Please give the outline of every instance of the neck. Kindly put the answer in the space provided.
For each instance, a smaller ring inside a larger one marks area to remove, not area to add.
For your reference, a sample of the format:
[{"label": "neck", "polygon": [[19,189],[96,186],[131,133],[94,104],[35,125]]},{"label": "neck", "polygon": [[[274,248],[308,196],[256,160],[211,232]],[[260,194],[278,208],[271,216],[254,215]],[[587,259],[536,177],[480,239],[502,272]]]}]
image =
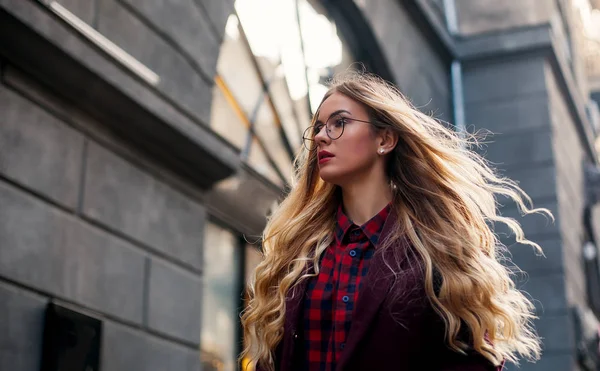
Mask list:
[{"label": "neck", "polygon": [[371,174],[357,181],[353,181],[351,184],[342,186],[342,199],[344,211],[353,222],[359,226],[365,223],[369,220],[385,207],[392,199],[393,195],[389,185],[389,182],[384,175],[378,176]]}]

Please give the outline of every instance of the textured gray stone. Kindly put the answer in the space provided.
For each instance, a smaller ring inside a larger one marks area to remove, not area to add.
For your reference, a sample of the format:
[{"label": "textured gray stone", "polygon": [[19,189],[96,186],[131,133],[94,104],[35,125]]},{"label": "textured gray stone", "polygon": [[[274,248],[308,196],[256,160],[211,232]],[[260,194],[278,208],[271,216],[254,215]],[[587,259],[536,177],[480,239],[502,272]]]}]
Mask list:
[{"label": "textured gray stone", "polygon": [[464,87],[465,103],[480,102],[502,100],[513,100],[525,95],[536,94],[543,93],[546,89],[545,75],[544,72],[545,61],[544,57],[529,57],[496,60],[488,62],[482,62],[475,64],[468,64],[463,67],[463,81]]},{"label": "textured gray stone", "polygon": [[[143,16],[146,20],[176,43],[179,48],[191,56],[209,78],[215,74],[217,60],[220,48],[219,38],[211,31],[208,18],[201,7],[193,0],[120,0],[132,7]],[[229,10],[233,10],[233,6],[228,6]],[[227,3],[225,0],[217,3]]]},{"label": "textured gray stone", "polygon": [[564,273],[549,273],[551,274],[530,275],[527,277],[520,277],[515,280],[518,288],[524,292],[533,302],[539,316],[557,314],[566,312],[568,307],[566,298],[565,277]]},{"label": "textured gray stone", "polygon": [[152,259],[150,269],[148,309],[148,326],[158,331],[196,344],[200,344],[201,296],[201,282],[200,277],[184,271],[170,264]]},{"label": "textured gray stone", "polygon": [[44,312],[47,300],[38,296],[22,290],[0,284],[0,301],[1,305],[0,316],[0,370],[23,371],[39,370],[41,364]]},{"label": "textured gray stone", "polygon": [[5,85],[0,85],[0,111],[2,115],[0,127],[0,170],[5,176],[70,208],[77,207],[80,184],[81,165],[84,139],[82,135],[39,107],[10,90]]},{"label": "textured gray stone", "polygon": [[[98,31],[160,76],[160,83],[156,87],[170,97],[172,101],[181,106],[207,124],[210,122],[210,107],[212,96],[211,83],[207,82],[177,50],[144,24],[115,0],[99,0]],[[173,26],[180,27],[185,20],[170,18]],[[212,52],[217,55],[209,58],[217,59],[219,48],[212,51],[204,50],[208,59]],[[167,17],[170,13],[163,10],[163,16]],[[145,1],[144,4],[152,2]]]},{"label": "textured gray stone", "polygon": [[68,239],[70,254],[63,258],[67,261],[66,272],[66,296],[77,302],[113,316],[141,324],[143,319],[145,256],[134,248],[104,232],[97,231],[80,223],[73,223],[73,228],[70,229]]},{"label": "textured gray stone", "polygon": [[435,117],[448,121],[452,118],[449,72],[449,65],[440,57],[439,52],[432,47],[423,33],[400,2],[391,2],[384,0],[371,0],[364,2],[362,9],[364,14],[373,29],[375,35],[383,47],[383,52],[386,57],[396,83],[401,91],[417,106],[424,112],[432,112]]},{"label": "textured gray stone", "polygon": [[498,135],[488,138],[488,143],[484,145],[478,150],[485,158],[493,163],[498,167],[502,169],[513,169],[529,167],[533,164],[538,164],[542,162],[551,162],[554,157],[552,142],[552,133],[548,130],[541,131],[537,130],[523,132],[507,135]]},{"label": "textured gray stone", "polygon": [[[37,3],[29,1],[0,0],[0,4],[3,8],[0,37],[2,48],[26,72],[77,104],[83,109],[100,116],[104,124],[120,133],[133,144],[188,178],[201,187],[205,187],[232,174],[240,165],[239,153],[186,112],[174,101],[139,79],[136,75],[95,47],[57,17],[53,16]],[[208,116],[210,104],[201,104],[202,100],[195,93],[186,97],[194,102],[196,108],[204,107]]]},{"label": "textured gray stone", "polygon": [[111,228],[119,231],[180,261],[186,265],[200,269],[202,262],[202,247],[205,212],[201,205],[95,143],[90,142],[89,148],[83,211],[87,216]]},{"label": "textured gray stone", "polygon": [[105,320],[102,347],[102,369],[109,371],[152,371],[161,370],[194,371],[200,370],[199,350],[181,346],[144,333],[121,326]]},{"label": "textured gray stone", "polygon": [[233,13],[234,9],[234,0],[224,0],[220,1],[208,0],[193,0],[198,4],[206,11],[207,17],[217,31],[218,32],[217,37],[219,43],[222,41],[225,30],[225,26],[229,16]]},{"label": "textured gray stone", "polygon": [[572,322],[569,313],[561,313],[563,314],[549,315],[540,315],[538,319],[533,322],[538,334],[542,338],[543,348],[543,352],[556,351],[573,351],[575,347],[575,342]]},{"label": "textured gray stone", "polygon": [[[536,213],[523,216],[517,209],[515,204],[507,204],[499,210],[502,216],[515,219],[521,226],[526,236],[534,240],[548,235],[555,236],[560,232],[560,225],[562,218],[558,211],[558,205],[556,200],[548,200],[537,202],[533,200],[535,208],[546,208],[554,215],[555,221],[553,222],[551,218],[545,214],[541,213]],[[514,236],[502,222],[495,225],[495,232],[508,243],[513,243],[508,240]]]},{"label": "textured gray stone", "polygon": [[[532,246],[521,244],[512,244],[508,246],[509,252],[508,258],[522,270],[529,274],[539,274],[553,272],[562,272],[564,267],[562,243],[558,237],[547,239],[534,239],[533,242],[539,244],[543,251],[543,255],[540,255]],[[526,238],[529,236],[526,234]]]},{"label": "textured gray stone", "polygon": [[145,256],[105,232],[97,231],[66,214],[51,208],[46,204],[30,197],[11,187],[0,184],[0,246],[5,247],[0,250],[0,275],[58,296],[66,298],[94,309],[133,322],[142,323]]},{"label": "textured gray stone", "polygon": [[533,363],[522,361],[519,367],[509,363],[502,371],[574,371],[579,370],[574,355],[563,352],[554,352],[550,351],[542,354],[541,359],[535,363]]},{"label": "textured gray stone", "polygon": [[[529,168],[519,168],[515,170],[508,169],[501,174],[517,182],[520,188],[528,194],[533,199],[556,197],[557,191],[556,185],[557,183],[557,176],[555,167],[551,163],[544,166],[536,166]],[[500,202],[502,203],[503,198],[499,197]]]},{"label": "textured gray stone", "polygon": [[58,3],[89,25],[93,26],[94,21],[95,17],[96,4],[95,4],[97,0],[60,0]]},{"label": "textured gray stone", "polygon": [[526,129],[531,129],[535,128],[546,129],[550,127],[549,104],[547,95],[543,93],[539,93],[513,99],[499,101],[495,100],[486,102],[474,102],[465,106],[467,127],[471,128],[472,126],[476,129],[486,129],[497,134],[507,134]]},{"label": "textured gray stone", "polygon": [[549,21],[551,16],[556,10],[553,2],[549,1],[525,0],[517,2],[500,2],[492,0],[456,0],[456,5],[459,23],[459,29],[461,34],[468,35],[479,33],[491,32],[519,27],[525,27],[540,24]]},{"label": "textured gray stone", "polygon": [[16,189],[0,182],[0,238],[0,275],[11,279],[61,296],[65,294],[66,260],[70,252],[67,240],[67,232],[70,222],[63,214],[54,210]]}]

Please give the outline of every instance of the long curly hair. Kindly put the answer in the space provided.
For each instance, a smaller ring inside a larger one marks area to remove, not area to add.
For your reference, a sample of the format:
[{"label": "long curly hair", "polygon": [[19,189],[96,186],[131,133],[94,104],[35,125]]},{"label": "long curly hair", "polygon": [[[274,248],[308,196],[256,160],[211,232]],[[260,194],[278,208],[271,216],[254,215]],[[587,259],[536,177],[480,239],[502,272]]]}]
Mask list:
[{"label": "long curly hair", "polygon": [[[447,345],[459,353],[471,347],[496,365],[505,360],[516,363],[519,357],[539,359],[540,341],[530,324],[534,316],[534,304],[512,283],[512,269],[502,264],[506,247],[500,243],[493,231],[494,223],[503,223],[514,233],[517,242],[530,245],[541,253],[541,248],[535,243],[526,239],[520,225],[514,219],[498,215],[496,194],[514,200],[523,214],[542,212],[552,217],[547,209],[533,209],[530,198],[511,180],[499,175],[484,158],[472,150],[473,145],[479,145],[476,135],[457,132],[418,110],[392,85],[374,75],[358,72],[350,72],[335,78],[323,101],[336,91],[364,105],[376,129],[389,128],[397,133],[399,142],[388,158],[387,173],[394,190],[392,204],[398,220],[388,242],[403,236],[408,238],[418,256],[424,276],[424,288],[429,301],[445,323]],[[332,240],[336,211],[340,201],[337,186],[325,182],[319,177],[316,151],[302,150],[296,159],[294,176],[290,192],[270,216],[262,238],[264,259],[257,267],[248,288],[249,302],[241,317],[246,347],[240,357],[269,370],[274,369],[273,352],[283,337],[286,297],[299,282],[319,273],[319,259]],[[458,335],[465,324],[470,332],[470,345]],[[382,249],[391,248],[393,243],[382,243]]]}]

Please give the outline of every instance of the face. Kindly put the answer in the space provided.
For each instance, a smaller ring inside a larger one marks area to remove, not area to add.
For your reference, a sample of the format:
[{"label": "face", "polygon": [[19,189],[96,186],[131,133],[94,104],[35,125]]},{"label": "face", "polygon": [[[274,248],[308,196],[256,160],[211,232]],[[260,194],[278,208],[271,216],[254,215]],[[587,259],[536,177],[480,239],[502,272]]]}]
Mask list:
[{"label": "face", "polygon": [[[380,139],[375,133],[371,124],[355,120],[369,121],[369,117],[363,105],[340,93],[335,92],[322,103],[315,126],[315,142],[318,158],[319,174],[324,181],[342,186],[361,176],[368,176],[380,159],[378,152]],[[326,133],[325,125],[328,119],[334,131],[343,123],[343,133],[338,139],[332,140]]]}]

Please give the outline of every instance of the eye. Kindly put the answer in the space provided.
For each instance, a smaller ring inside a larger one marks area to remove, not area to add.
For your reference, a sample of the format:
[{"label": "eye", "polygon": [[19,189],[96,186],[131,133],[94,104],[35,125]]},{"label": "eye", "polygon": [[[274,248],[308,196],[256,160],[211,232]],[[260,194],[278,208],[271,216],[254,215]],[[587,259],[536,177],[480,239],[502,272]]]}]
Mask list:
[{"label": "eye", "polygon": [[312,134],[316,135],[320,132],[323,126],[323,124],[319,123],[314,125],[314,133]]},{"label": "eye", "polygon": [[334,120],[334,124],[336,128],[342,127],[342,126],[346,124],[346,118],[339,116],[341,117],[336,117]]}]

